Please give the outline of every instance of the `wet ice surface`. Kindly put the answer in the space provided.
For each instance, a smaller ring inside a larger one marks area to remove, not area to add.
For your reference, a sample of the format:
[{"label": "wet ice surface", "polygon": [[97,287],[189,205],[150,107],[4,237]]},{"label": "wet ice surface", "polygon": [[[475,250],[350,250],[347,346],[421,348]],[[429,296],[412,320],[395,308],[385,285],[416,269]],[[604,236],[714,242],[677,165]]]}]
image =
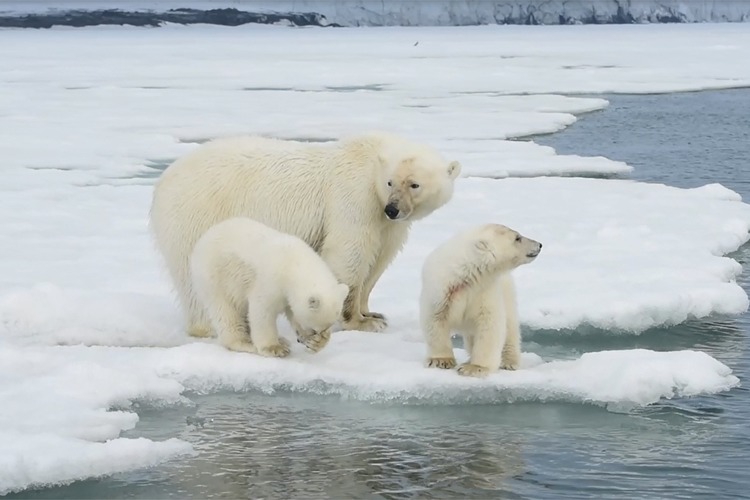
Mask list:
[{"label": "wet ice surface", "polygon": [[[462,179],[452,204],[415,227],[408,246],[374,291],[373,304],[391,317],[390,334],[369,342],[365,334],[340,333],[320,356],[297,355],[290,363],[245,357],[187,339],[145,230],[152,180],[171,159],[215,134],[251,132],[317,141],[383,123],[427,141],[464,163],[467,175],[627,174],[634,148],[606,151],[584,148],[624,135],[634,118],[605,110],[587,117],[615,116],[611,128],[591,127],[567,152],[586,156],[555,156],[550,148],[501,138],[557,130],[576,121],[573,113],[603,108],[603,99],[511,94],[520,91],[676,90],[739,85],[749,77],[734,56],[749,44],[747,33],[729,25],[690,28],[616,27],[588,31],[474,30],[390,30],[387,42],[374,31],[353,31],[344,51],[331,31],[193,29],[6,32],[1,36],[27,43],[0,46],[0,59],[11,64],[0,83],[11,104],[0,118],[5,156],[0,213],[14,244],[0,247],[0,397],[4,410],[0,487],[10,488],[90,477],[175,458],[166,465],[27,495],[59,497],[138,496],[256,496],[383,496],[430,487],[443,494],[481,496],[483,491],[508,491],[521,496],[579,497],[624,487],[667,497],[675,492],[736,491],[744,476],[736,471],[749,446],[738,422],[748,408],[745,388],[727,389],[747,374],[747,321],[730,319],[747,308],[747,292],[733,282],[748,251],[722,258],[746,240],[750,211],[735,193],[714,184],[695,190],[600,179]],[[499,219],[545,242],[545,255],[517,274],[529,370],[464,387],[467,381],[423,371],[416,319],[416,276],[424,254],[467,221]],[[658,146],[649,155],[660,182],[692,188],[717,181],[749,198],[736,175],[707,176],[700,168],[689,170]],[[739,172],[747,143],[706,134],[695,149],[715,148],[713,168]],[[695,127],[685,118],[663,122],[675,145],[693,142]],[[721,119],[746,101],[739,98],[701,122],[705,130],[731,128]],[[528,381],[557,360],[571,360],[584,370],[564,369],[535,386]],[[616,53],[593,41],[614,34],[634,42]],[[426,53],[409,54],[400,47],[417,34]],[[613,409],[662,401],[622,416],[596,406]],[[697,93],[679,106],[706,108]],[[669,329],[652,328],[684,321],[692,316],[706,318]],[[211,43],[197,45],[194,34],[210,32]],[[446,63],[461,69],[463,77],[445,71]],[[717,396],[687,399],[685,395],[717,392]],[[649,42],[652,52],[628,53]],[[576,403],[519,403],[543,399]],[[310,462],[300,449],[321,455]]]}]

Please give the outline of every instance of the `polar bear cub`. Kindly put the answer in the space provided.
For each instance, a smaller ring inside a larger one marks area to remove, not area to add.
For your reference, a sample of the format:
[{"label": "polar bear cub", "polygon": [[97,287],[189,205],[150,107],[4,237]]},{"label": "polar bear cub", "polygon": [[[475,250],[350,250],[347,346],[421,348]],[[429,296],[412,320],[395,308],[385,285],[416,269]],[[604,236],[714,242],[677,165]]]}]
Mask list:
[{"label": "polar bear cub", "polygon": [[349,289],[347,285],[339,283],[327,265],[315,251],[299,238],[280,232],[249,218],[238,217],[225,220],[209,228],[197,242],[191,254],[190,265],[192,285],[222,345],[231,350],[249,352],[272,357],[286,357],[290,351],[289,343],[277,334],[276,319],[283,312],[295,328],[299,341],[315,352],[324,347],[330,338],[330,328],[338,320]]},{"label": "polar bear cub", "polygon": [[451,331],[455,330],[463,335],[465,348],[470,355],[470,361],[457,369],[460,375],[481,377],[500,368],[514,370],[520,365],[520,333],[514,284],[510,272],[517,267],[533,261],[541,251],[542,245],[505,226],[497,224],[483,224],[457,234],[431,252],[423,264],[420,303],[421,326],[428,348],[428,366],[448,369],[456,366],[451,340]]}]

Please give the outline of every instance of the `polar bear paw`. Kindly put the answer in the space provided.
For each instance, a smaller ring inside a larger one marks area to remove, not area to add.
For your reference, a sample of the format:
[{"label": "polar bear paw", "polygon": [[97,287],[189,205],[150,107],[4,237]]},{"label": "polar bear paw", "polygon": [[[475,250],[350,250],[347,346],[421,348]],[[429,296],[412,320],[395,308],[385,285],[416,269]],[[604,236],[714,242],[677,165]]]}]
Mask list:
[{"label": "polar bear paw", "polygon": [[481,366],[469,363],[465,363],[458,368],[458,374],[463,376],[467,376],[481,378],[486,377],[489,373],[489,369]]},{"label": "polar bear paw", "polygon": [[210,326],[204,325],[191,325],[188,329],[188,335],[197,338],[208,338],[213,337],[213,333]]},{"label": "polar bear paw", "polygon": [[454,357],[434,357],[428,359],[427,364],[428,367],[444,369],[453,369],[457,364],[457,363]]},{"label": "polar bear paw", "polygon": [[331,337],[331,328],[320,332],[314,332],[306,334],[302,334],[298,333],[298,342],[302,343],[305,347],[314,353],[316,353],[323,349],[328,343]]},{"label": "polar bear paw", "polygon": [[500,368],[504,370],[516,370],[520,368],[521,354],[520,349],[516,347],[506,346],[502,352]]},{"label": "polar bear paw", "polygon": [[369,312],[361,315],[357,318],[344,323],[343,327],[347,330],[353,330],[369,332],[381,332],[387,328],[388,324],[387,320],[384,315],[379,313]]},{"label": "polar bear paw", "polygon": [[504,370],[516,370],[520,368],[520,361],[517,359],[508,360],[504,359],[499,367]]},{"label": "polar bear paw", "polygon": [[263,356],[270,357],[276,357],[280,358],[287,357],[291,351],[290,346],[287,340],[283,338],[279,337],[278,339],[278,343],[269,345],[258,349],[258,353]]},{"label": "polar bear paw", "polygon": [[225,348],[231,351],[238,352],[242,352],[256,354],[258,351],[253,343],[242,340],[233,340],[228,342],[224,342],[223,344]]}]

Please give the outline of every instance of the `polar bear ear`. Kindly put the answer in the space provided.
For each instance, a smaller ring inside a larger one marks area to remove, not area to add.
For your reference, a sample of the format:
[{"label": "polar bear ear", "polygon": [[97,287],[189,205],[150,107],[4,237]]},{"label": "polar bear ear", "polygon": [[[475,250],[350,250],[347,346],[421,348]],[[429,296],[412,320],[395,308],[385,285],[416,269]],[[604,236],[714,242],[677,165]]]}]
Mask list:
[{"label": "polar bear ear", "polygon": [[448,173],[449,175],[452,179],[456,179],[460,173],[462,168],[461,164],[457,161],[452,161],[448,166]]},{"label": "polar bear ear", "polygon": [[388,158],[384,152],[380,152],[378,155],[378,160],[380,164],[384,169],[389,170],[391,165],[391,160]]},{"label": "polar bear ear", "polygon": [[309,309],[313,310],[317,310],[320,306],[320,300],[318,297],[314,296],[310,296],[308,299],[308,305]]}]

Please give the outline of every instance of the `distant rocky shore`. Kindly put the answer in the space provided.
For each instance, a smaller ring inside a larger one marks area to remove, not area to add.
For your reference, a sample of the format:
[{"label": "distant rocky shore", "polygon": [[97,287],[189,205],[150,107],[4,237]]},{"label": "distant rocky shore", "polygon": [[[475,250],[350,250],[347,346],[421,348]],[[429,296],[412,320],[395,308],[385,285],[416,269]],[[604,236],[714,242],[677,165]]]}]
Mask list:
[{"label": "distant rocky shore", "polygon": [[152,11],[128,11],[117,9],[93,10],[72,10],[59,12],[20,14],[0,14],[0,28],[49,28],[55,26],[63,26],[80,27],[102,25],[120,25],[158,27],[166,23],[189,24],[207,24],[233,26],[253,23],[258,24],[277,24],[293,26],[339,26],[334,23],[329,23],[323,15],[316,13],[263,13],[242,11],[234,8],[227,8],[204,10],[185,8],[179,8],[162,12]]}]

